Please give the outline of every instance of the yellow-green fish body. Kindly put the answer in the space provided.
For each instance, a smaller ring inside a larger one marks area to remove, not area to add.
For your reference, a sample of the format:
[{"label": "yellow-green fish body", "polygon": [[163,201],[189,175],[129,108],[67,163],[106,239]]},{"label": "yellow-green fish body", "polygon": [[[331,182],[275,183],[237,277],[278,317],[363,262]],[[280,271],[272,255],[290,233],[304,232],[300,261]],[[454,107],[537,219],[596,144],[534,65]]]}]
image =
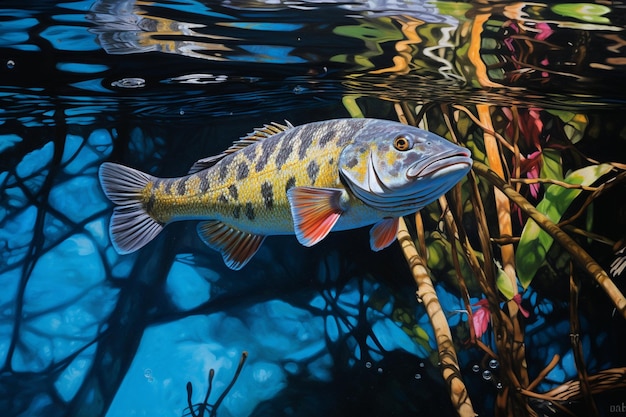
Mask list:
[{"label": "yellow-green fish body", "polygon": [[[345,189],[338,174],[338,159],[349,133],[348,129],[353,123],[342,126],[339,122],[331,130],[320,124],[315,129],[297,128],[273,124],[253,132],[250,136],[264,138],[255,146],[242,146],[234,145],[235,151],[220,159],[213,166],[211,157],[208,162],[200,161],[195,169],[207,164],[207,168],[184,177],[168,179],[156,179],[148,183],[144,191],[143,200],[149,214],[160,223],[168,223],[175,220],[211,218],[235,225],[243,231],[268,235],[293,234],[294,230],[287,190],[297,186]],[[350,194],[346,193],[351,209],[353,221],[342,220],[349,229],[353,222],[362,219],[366,225],[380,218],[380,212],[367,206]]]},{"label": "yellow-green fish body", "polygon": [[[310,246],[321,240],[331,231],[351,229],[374,224],[371,241],[373,249],[378,250],[390,244],[395,238],[398,217],[415,211],[437,198],[451,187],[465,174],[471,165],[469,152],[429,132],[394,122],[372,119],[337,119],[298,126],[271,124],[256,130],[219,155],[198,161],[187,176],[167,179],[156,178],[127,167],[110,163],[103,164],[99,173],[105,194],[117,205],[111,221],[112,242],[120,254],[135,251],[153,239],[166,224],[179,220],[202,219],[197,230],[205,243],[221,252],[227,265],[239,270],[253,255],[267,235],[294,234],[303,245]],[[415,185],[424,178],[420,188]],[[432,176],[436,181],[425,181]]]}]

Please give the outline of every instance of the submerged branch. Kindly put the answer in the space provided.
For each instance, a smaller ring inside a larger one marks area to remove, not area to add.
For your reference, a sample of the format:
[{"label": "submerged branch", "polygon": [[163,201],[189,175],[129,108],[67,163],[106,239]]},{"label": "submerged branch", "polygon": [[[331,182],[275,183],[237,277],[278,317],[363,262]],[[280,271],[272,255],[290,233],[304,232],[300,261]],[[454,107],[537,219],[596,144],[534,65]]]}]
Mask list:
[{"label": "submerged branch", "polygon": [[442,374],[448,388],[452,403],[460,417],[469,417],[476,416],[466,388],[461,376],[458,360],[453,343],[450,329],[445,315],[437,297],[432,281],[426,268],[424,261],[418,253],[405,223],[401,217],[397,237],[418,288],[418,294],[424,304],[435,334],[441,366]]},{"label": "submerged branch", "polygon": [[[622,389],[626,388],[626,366],[619,368],[614,368],[601,371],[593,375],[588,375],[588,383],[591,390],[591,394],[594,395],[617,389]],[[552,401],[575,401],[583,398],[583,393],[581,389],[581,385],[579,380],[571,380],[543,394],[550,397]]]},{"label": "submerged branch", "polygon": [[602,288],[609,297],[621,315],[626,319],[626,299],[622,293],[598,263],[581,247],[568,235],[545,215],[539,211],[521,195],[514,190],[512,186],[508,184],[492,171],[486,165],[475,161],[473,166],[473,170],[499,189],[511,200],[516,204],[544,230],[556,240],[563,248],[569,252],[575,262],[589,274]]}]

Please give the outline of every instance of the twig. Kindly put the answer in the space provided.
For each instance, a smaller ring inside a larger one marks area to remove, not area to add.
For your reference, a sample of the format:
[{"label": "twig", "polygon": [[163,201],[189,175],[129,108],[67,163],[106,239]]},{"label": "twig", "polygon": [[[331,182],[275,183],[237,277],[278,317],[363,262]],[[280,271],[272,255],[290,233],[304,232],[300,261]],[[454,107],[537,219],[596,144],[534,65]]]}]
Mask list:
[{"label": "twig", "polygon": [[537,376],[532,382],[528,385],[527,390],[531,391],[538,386],[552,369],[559,363],[560,359],[560,355],[555,354],[550,362]]},{"label": "twig", "polygon": [[580,325],[578,313],[579,289],[579,283],[573,272],[573,267],[571,259],[570,261],[570,321],[570,342],[571,344],[584,401],[587,411],[587,416],[598,416],[598,410],[592,395],[584,360],[583,348],[580,342]]},{"label": "twig", "polygon": [[451,246],[451,254],[453,263],[457,277],[457,281],[460,291],[468,316],[470,339],[476,341],[474,325],[471,325],[473,312],[471,307],[469,291],[462,273],[458,258],[457,241],[458,233],[454,217],[449,207],[445,194],[439,198],[439,202],[444,218],[448,240]]},{"label": "twig", "polygon": [[552,184],[560,186],[564,188],[573,189],[578,189],[586,191],[596,191],[601,187],[594,187],[577,184],[568,183],[554,179],[548,178],[512,178],[511,181],[512,183],[535,184],[539,183],[546,184]]},{"label": "twig", "polygon": [[[588,381],[591,388],[591,393],[594,394],[604,393],[610,390],[626,388],[626,366],[619,368],[613,368],[601,371],[593,375],[588,376]],[[550,397],[555,401],[574,401],[582,398],[582,392],[579,380],[571,380],[543,394]]]},{"label": "twig", "polygon": [[418,253],[403,218],[400,218],[398,233],[398,239],[418,288],[418,293],[424,304],[435,334],[442,374],[447,386],[452,403],[460,417],[472,417],[477,415],[474,410],[465,385],[462,380],[457,356],[452,340],[451,332],[445,315],[437,297],[433,284],[422,258]]},{"label": "twig", "polygon": [[483,131],[492,135],[498,140],[500,144],[509,150],[509,151],[514,152],[514,147],[500,134],[484,124],[467,108],[465,106],[457,105],[452,105],[453,108],[464,112],[476,125],[480,127]]},{"label": "twig", "polygon": [[624,318],[626,318],[626,299],[622,293],[615,285],[608,275],[596,261],[568,235],[546,216],[540,212],[520,194],[485,165],[475,161],[472,169],[502,191],[543,229],[555,239],[564,249],[568,251],[576,263],[588,273],[603,289],[607,295]]},{"label": "twig", "polygon": [[573,417],[578,417],[565,407],[554,400],[551,396],[544,394],[536,393],[532,391],[525,389],[520,389],[519,392],[524,395],[530,397],[540,399],[549,402],[561,411],[566,414]]},{"label": "twig", "polygon": [[248,351],[243,351],[238,366],[232,379],[213,406],[210,416],[215,417],[217,410],[227,395],[234,385],[240,374],[243,367],[248,356]]}]

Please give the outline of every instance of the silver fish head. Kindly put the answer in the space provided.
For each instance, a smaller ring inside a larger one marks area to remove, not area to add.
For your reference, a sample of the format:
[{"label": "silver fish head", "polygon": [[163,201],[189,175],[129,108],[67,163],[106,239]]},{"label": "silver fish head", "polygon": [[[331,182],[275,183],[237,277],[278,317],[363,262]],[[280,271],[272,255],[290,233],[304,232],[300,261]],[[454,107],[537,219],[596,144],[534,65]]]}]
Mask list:
[{"label": "silver fish head", "polygon": [[440,197],[464,177],[472,166],[471,152],[467,149],[456,145],[433,133],[409,126],[393,122],[387,122],[378,127],[367,129],[342,151],[339,161],[339,169],[343,180],[354,194],[367,205],[394,215],[404,215],[416,211]]}]

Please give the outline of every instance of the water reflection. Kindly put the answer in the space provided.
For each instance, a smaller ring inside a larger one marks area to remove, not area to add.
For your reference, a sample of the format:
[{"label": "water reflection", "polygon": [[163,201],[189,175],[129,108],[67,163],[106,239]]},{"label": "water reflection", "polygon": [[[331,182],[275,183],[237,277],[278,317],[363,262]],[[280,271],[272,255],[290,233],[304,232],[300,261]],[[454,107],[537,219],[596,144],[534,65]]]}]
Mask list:
[{"label": "water reflection", "polygon": [[[259,98],[274,102],[288,95],[289,106],[309,107],[312,100],[336,100],[345,95],[355,100],[364,96],[381,96],[393,101],[408,99],[424,102],[438,100],[474,103],[498,101],[511,104],[554,106],[561,108],[623,104],[625,94],[620,88],[626,62],[623,56],[626,43],[623,33],[624,20],[617,8],[591,4],[495,3],[413,2],[409,1],[342,3],[307,1],[149,2],[129,0],[101,0],[94,3],[78,1],[53,5],[37,3],[25,10],[7,5],[0,31],[0,47],[7,49],[7,61],[0,69],[5,83],[0,88],[0,102],[8,109],[6,115],[27,113],[35,118],[28,123],[43,123],[43,114],[56,108],[53,99],[69,107],[82,106],[89,100],[114,115],[122,105],[136,113],[147,105],[166,116],[177,113],[182,104],[172,105],[183,95],[195,102],[197,114],[218,109],[219,114],[254,112],[252,105],[225,109],[228,95]],[[45,15],[54,15],[50,25],[45,22]],[[12,97],[20,97],[18,107]]]}]

